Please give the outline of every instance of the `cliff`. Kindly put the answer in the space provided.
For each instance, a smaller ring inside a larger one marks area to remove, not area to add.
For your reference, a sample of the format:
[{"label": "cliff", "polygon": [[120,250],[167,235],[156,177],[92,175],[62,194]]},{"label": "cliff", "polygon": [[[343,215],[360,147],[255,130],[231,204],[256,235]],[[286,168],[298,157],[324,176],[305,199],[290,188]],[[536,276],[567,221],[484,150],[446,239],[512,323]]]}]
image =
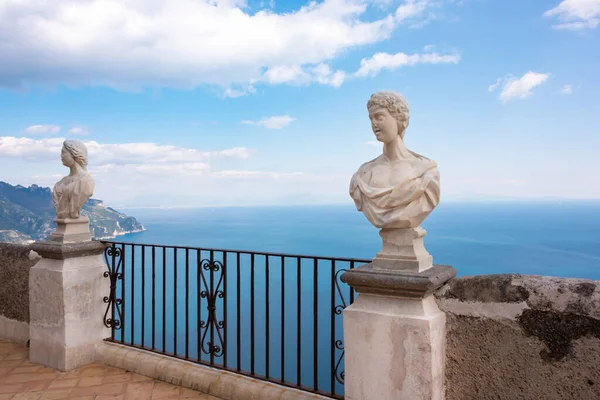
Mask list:
[{"label": "cliff", "polygon": [[[57,225],[53,222],[55,217],[50,188],[46,188],[35,185],[29,187],[15,186],[0,181],[0,242],[21,243],[46,239]],[[96,239],[106,239],[125,234],[146,230],[134,217],[125,215],[110,207],[105,207],[101,200],[91,199],[82,207],[82,216],[89,217],[92,236]]]}]

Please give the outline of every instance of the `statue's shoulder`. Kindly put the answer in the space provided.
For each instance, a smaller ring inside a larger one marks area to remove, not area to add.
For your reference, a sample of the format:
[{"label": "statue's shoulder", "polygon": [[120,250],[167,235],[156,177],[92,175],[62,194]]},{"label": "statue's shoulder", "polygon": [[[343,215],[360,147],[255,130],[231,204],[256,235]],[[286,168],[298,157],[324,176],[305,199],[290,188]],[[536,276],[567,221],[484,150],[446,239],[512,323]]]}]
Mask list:
[{"label": "statue's shoulder", "polygon": [[373,168],[375,165],[380,163],[383,156],[384,155],[381,155],[376,158],[367,162],[363,163],[359,168],[357,172],[358,173],[366,172]]},{"label": "statue's shoulder", "polygon": [[410,153],[418,159],[418,161],[428,168],[428,169],[435,168],[437,167],[437,163],[435,161],[413,151],[409,150]]}]

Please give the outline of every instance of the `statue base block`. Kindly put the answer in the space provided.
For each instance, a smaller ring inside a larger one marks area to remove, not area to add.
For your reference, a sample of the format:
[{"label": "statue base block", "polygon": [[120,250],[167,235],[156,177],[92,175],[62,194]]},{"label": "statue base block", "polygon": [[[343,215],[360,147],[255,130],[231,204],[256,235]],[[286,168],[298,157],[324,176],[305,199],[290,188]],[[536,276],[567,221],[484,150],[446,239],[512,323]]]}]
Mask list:
[{"label": "statue base block", "polygon": [[57,228],[50,236],[49,241],[57,243],[72,243],[90,241],[92,239],[89,227],[89,218],[81,217],[76,219],[72,219],[68,218],[64,219],[56,219],[53,221],[57,223]]},{"label": "statue base block", "polygon": [[398,268],[387,270],[376,268],[374,262],[348,271],[341,276],[341,280],[354,288],[359,294],[355,302],[343,311],[345,366],[345,398],[349,400],[392,400],[399,399],[422,400],[444,400],[445,331],[445,314],[439,310],[432,293],[456,275],[457,270],[448,266],[434,266],[423,272],[409,271]]},{"label": "statue base block", "polygon": [[43,257],[38,263],[30,269],[29,282],[30,322],[29,326],[30,346],[30,361],[39,364],[62,371],[69,371],[96,362],[96,346],[110,335],[110,329],[105,327],[103,318],[107,305],[102,299],[110,293],[110,280],[104,277],[107,267],[102,255],[106,246],[99,242],[91,241],[82,243],[62,244],[47,242],[33,244],[31,248]]},{"label": "statue base block", "polygon": [[406,270],[420,272],[427,270],[433,266],[433,258],[427,251],[424,246],[423,239],[426,233],[425,229],[419,227],[414,228],[395,229],[381,229],[380,234],[383,244],[382,250],[376,256],[372,263],[375,269],[390,270]]}]

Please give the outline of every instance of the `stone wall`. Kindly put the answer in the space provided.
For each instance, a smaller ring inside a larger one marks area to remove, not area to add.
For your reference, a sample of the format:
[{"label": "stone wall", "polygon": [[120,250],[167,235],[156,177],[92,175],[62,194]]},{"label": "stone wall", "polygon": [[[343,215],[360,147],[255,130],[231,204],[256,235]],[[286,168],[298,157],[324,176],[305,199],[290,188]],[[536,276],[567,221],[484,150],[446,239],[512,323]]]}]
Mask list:
[{"label": "stone wall", "polygon": [[489,275],[459,278],[452,281],[436,294],[438,305],[447,314],[446,400],[482,399],[588,400],[600,399],[600,282],[586,280],[516,275]]},{"label": "stone wall", "polygon": [[0,338],[21,342],[26,342],[28,339],[29,307],[29,271],[31,267],[35,265],[39,258],[36,253],[31,251],[29,245],[25,245],[4,243],[0,243]]}]

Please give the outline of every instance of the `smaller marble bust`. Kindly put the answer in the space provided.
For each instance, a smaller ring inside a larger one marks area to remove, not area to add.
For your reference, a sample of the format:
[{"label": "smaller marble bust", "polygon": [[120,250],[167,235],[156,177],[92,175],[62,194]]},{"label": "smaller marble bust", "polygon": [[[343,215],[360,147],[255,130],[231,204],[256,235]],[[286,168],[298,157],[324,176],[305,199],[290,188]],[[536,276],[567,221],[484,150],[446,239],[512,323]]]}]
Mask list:
[{"label": "smaller marble bust", "polygon": [[64,165],[70,168],[70,174],[61,179],[54,187],[52,197],[56,213],[58,219],[76,219],[80,218],[81,208],[89,198],[93,195],[94,187],[94,181],[86,169],[88,161],[87,149],[84,143],[78,140],[64,140],[61,156],[61,160]]}]

